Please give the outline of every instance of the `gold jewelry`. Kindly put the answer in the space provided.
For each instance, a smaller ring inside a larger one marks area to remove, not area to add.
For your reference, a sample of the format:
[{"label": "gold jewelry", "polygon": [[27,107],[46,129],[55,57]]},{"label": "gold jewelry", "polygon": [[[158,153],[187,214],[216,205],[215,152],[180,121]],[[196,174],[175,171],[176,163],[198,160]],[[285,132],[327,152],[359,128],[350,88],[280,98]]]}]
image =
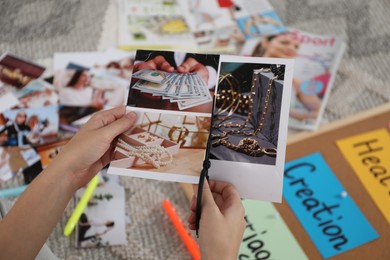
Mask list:
[{"label": "gold jewelry", "polygon": [[260,147],[255,139],[249,138],[244,138],[240,141],[238,145],[232,144],[228,139],[228,137],[225,137],[218,140],[211,145],[214,147],[221,145],[233,150],[239,152],[255,157],[259,157],[265,154],[271,156],[276,156],[277,154],[277,150],[276,148],[272,148]]}]

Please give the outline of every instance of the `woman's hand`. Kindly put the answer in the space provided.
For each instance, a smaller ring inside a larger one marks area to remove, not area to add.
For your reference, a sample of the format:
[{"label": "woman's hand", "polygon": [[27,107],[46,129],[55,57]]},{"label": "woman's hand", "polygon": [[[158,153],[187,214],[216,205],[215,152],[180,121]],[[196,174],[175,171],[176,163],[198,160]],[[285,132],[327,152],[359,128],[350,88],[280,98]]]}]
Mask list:
[{"label": "woman's hand", "polygon": [[[199,244],[201,252],[202,260],[219,259],[223,259],[228,260],[237,258],[238,253],[246,225],[245,218],[245,211],[238,193],[234,186],[228,183],[220,181],[215,181],[211,180],[208,184],[205,180],[203,189],[202,208],[199,231]],[[196,196],[194,195],[191,205],[191,214],[188,220],[190,229],[195,230]],[[194,185],[194,190],[196,195],[197,187]]]},{"label": "woman's hand", "polygon": [[117,136],[131,128],[136,119],[136,115],[133,111],[125,115],[125,107],[123,106],[108,110],[99,112],[94,115],[67,144],[50,166],[51,167],[66,167],[65,171],[69,174],[72,183],[76,189],[87,184],[94,175],[110,162],[112,153],[115,145],[114,141]]}]

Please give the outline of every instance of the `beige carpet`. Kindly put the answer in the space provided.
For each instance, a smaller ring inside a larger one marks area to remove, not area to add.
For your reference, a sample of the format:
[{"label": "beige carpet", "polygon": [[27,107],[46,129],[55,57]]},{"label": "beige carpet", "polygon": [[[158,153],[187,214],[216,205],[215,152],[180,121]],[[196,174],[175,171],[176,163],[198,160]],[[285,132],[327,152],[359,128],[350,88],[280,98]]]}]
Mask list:
[{"label": "beige carpet", "polygon": [[[388,81],[390,68],[390,53],[387,46],[390,41],[390,2],[386,0],[371,1],[361,0],[270,0],[286,25],[313,33],[341,35],[347,42],[347,49],[340,66],[324,116],[324,124],[390,101],[390,85]],[[0,52],[10,51],[24,57],[34,59],[49,67],[54,52],[102,50],[116,45],[116,17],[115,0],[69,0],[65,1],[45,0],[5,0],[0,3],[0,23],[2,30],[0,37]],[[124,246],[95,249],[87,249],[79,250],[74,247],[74,237],[66,238],[62,235],[62,230],[74,206],[71,201],[63,217],[50,237],[48,243],[58,257],[67,259],[190,259],[187,252],[172,228],[161,207],[161,203],[164,198],[169,198],[174,204],[182,218],[186,219],[189,213],[188,204],[183,192],[177,184],[131,178],[121,178],[122,182],[126,189],[126,204],[131,223],[127,227],[128,245]]]}]

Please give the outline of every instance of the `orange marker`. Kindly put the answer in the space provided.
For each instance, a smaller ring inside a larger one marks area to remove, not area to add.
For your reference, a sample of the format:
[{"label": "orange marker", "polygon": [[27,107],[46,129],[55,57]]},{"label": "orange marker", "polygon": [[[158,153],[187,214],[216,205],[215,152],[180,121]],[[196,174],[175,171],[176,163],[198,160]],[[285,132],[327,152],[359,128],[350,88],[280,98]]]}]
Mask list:
[{"label": "orange marker", "polygon": [[185,245],[187,249],[190,253],[193,259],[198,260],[200,260],[200,251],[198,246],[196,242],[190,235],[187,231],[172,205],[167,199],[164,199],[163,204],[163,206],[168,216],[174,225],[177,231]]}]

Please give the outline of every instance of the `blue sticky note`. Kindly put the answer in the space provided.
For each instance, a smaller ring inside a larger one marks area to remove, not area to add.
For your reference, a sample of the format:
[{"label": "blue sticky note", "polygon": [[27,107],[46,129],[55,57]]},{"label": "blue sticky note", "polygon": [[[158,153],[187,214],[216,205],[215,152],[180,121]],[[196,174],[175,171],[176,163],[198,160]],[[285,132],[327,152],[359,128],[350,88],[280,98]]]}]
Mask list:
[{"label": "blue sticky note", "polygon": [[324,258],[328,258],[354,248],[378,238],[378,234],[364,216],[353,200],[347,193],[342,185],[327,164],[320,153],[316,153],[285,164],[283,194],[286,200]]}]

